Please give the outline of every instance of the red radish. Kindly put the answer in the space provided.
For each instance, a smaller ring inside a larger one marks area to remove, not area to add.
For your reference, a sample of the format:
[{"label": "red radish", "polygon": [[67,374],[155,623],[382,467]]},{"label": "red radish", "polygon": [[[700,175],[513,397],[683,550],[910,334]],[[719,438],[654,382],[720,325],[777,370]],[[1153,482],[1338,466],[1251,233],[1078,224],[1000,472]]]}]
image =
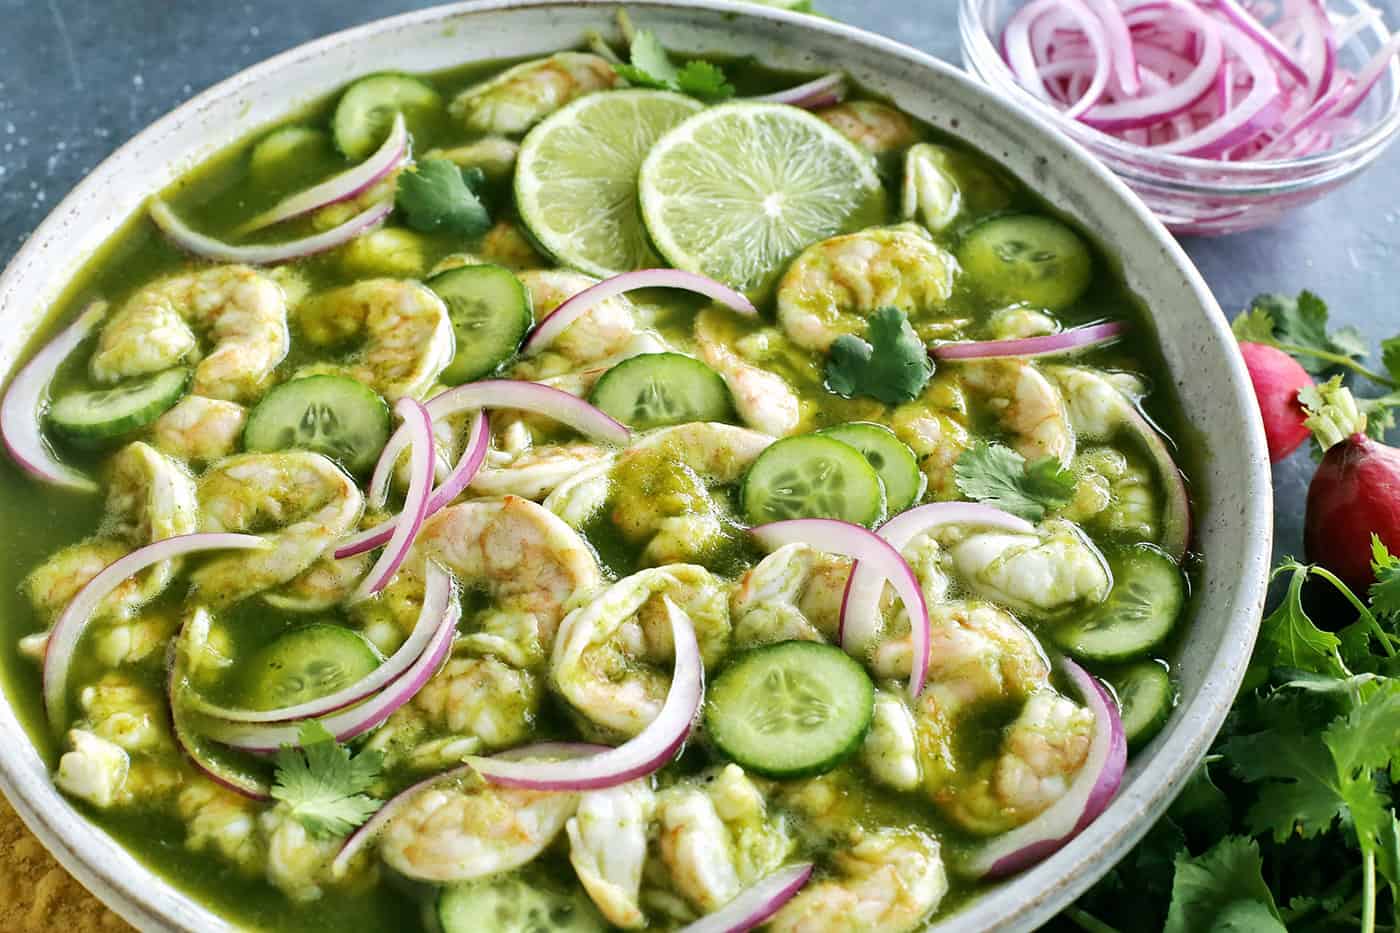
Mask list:
[{"label": "red radish", "polygon": [[1239,346],[1249,372],[1263,421],[1271,461],[1278,462],[1289,456],[1311,436],[1305,423],[1306,414],[1298,398],[1299,391],[1313,385],[1311,377],[1299,363],[1284,352],[1264,344],[1241,342]]},{"label": "red radish", "polygon": [[1400,451],[1372,439],[1363,432],[1353,433],[1327,451],[1308,489],[1305,525],[1305,548],[1307,559],[1327,567],[1357,592],[1364,592],[1373,581],[1371,535],[1375,533],[1392,553],[1400,553]]}]

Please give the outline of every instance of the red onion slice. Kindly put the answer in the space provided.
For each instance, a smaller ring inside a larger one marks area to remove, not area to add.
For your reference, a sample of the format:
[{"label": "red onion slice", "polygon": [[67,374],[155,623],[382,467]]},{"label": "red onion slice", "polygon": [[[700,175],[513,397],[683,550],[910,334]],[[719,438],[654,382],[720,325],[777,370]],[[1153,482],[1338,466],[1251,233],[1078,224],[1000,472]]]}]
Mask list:
[{"label": "red onion slice", "polygon": [[[1213,22],[1184,0],[1166,0],[1170,7],[1195,24],[1196,34],[1202,37],[1200,58],[1192,70],[1175,83],[1170,83],[1143,96],[1111,103],[1100,103],[1084,112],[1079,118],[1085,123],[1105,131],[1140,128],[1180,115],[1195,105],[1214,89],[1224,64],[1224,44]],[[1152,56],[1169,55],[1158,50],[1151,50]]]},{"label": "red onion slice", "polygon": [[847,83],[845,74],[841,72],[832,72],[815,79],[781,91],[749,98],[755,101],[785,104],[806,109],[814,109],[833,105],[842,101],[847,94]]},{"label": "red onion slice", "polygon": [[214,261],[258,265],[268,265],[306,257],[330,250],[351,241],[380,223],[392,212],[394,205],[391,199],[377,202],[335,228],[297,240],[273,244],[235,245],[213,238],[194,230],[181,220],[163,200],[157,198],[151,202],[149,213],[158,228],[176,245],[200,257]]},{"label": "red onion slice", "polygon": [[1352,115],[1359,107],[1389,69],[1393,61],[1400,53],[1400,33],[1392,36],[1364,68],[1355,76],[1353,85],[1339,101],[1335,109],[1338,116],[1346,117]]},{"label": "red onion slice", "polygon": [[[468,441],[458,462],[450,474],[430,495],[424,519],[429,518],[459,496],[475,478],[490,447],[490,424],[485,411],[477,411],[468,430]],[[397,515],[392,518],[345,540],[334,552],[334,558],[341,560],[371,550],[389,542],[401,517]],[[386,470],[391,470],[394,464],[390,463]]]},{"label": "red onion slice", "polygon": [[360,164],[306,190],[291,196],[239,227],[239,234],[246,234],[317,210],[327,206],[357,197],[379,182],[408,159],[409,139],[402,113],[396,113],[390,133],[379,149]]},{"label": "red onion slice", "polygon": [[0,404],[0,436],[10,457],[29,475],[41,481],[80,492],[97,492],[98,486],[90,477],[58,460],[53,454],[43,436],[41,425],[41,412],[49,386],[57,369],[92,332],[105,316],[108,307],[105,301],[91,304],[70,324],[33,357],[16,375]]},{"label": "red onion slice", "polygon": [[703,697],[703,668],[693,625],[687,615],[668,598],[664,598],[676,653],[670,689],[659,713],[638,735],[619,746],[586,758],[559,762],[513,762],[495,758],[470,757],[466,761],[488,781],[503,786],[542,791],[586,791],[616,786],[653,773],[675,757],[689,735]]},{"label": "red onion slice", "polygon": [[677,933],[744,933],[761,925],[777,913],[786,902],[792,899],[811,877],[814,867],[812,863],[798,863],[777,870],[745,889],[714,912],[680,929]]},{"label": "red onion slice", "polygon": [[1251,39],[1267,51],[1290,75],[1298,84],[1307,84],[1308,75],[1291,51],[1250,12],[1236,0],[1213,0],[1215,6]]},{"label": "red onion slice", "polygon": [[679,289],[694,292],[746,315],[757,315],[757,310],[745,296],[705,276],[674,269],[649,269],[623,273],[604,280],[581,291],[564,301],[537,326],[521,348],[522,356],[532,356],[551,344],[574,322],[602,302],[630,291],[646,288],[660,288]]},{"label": "red onion slice", "polygon": [[192,694],[186,705],[200,713],[230,722],[255,723],[283,723],[320,717],[363,701],[401,676],[424,652],[441,626],[453,594],[452,577],[435,563],[428,561],[424,596],[419,616],[409,637],[389,658],[363,678],[329,695],[295,705],[271,710],[256,710],[218,706]]},{"label": "red onion slice", "polygon": [[[367,822],[363,824],[346,839],[330,866],[331,878],[343,877],[354,857],[376,838],[385,827],[416,794],[431,787],[463,776],[474,771],[470,765],[465,765],[437,774],[411,785],[384,803]],[[595,755],[608,750],[606,746],[568,742],[544,742],[525,746],[498,753],[495,757],[505,760],[519,760],[531,758],[566,759]]]},{"label": "red onion slice", "polygon": [[426,517],[434,476],[434,440],[431,416],[422,404],[412,398],[402,398],[396,404],[396,411],[408,432],[410,448],[410,478],[404,504],[382,554],[348,600],[351,604],[367,599],[386,587],[405,559]]},{"label": "red onion slice", "polygon": [[[917,507],[899,514],[880,527],[876,534],[899,553],[917,538],[937,528],[953,525],[963,525],[998,529],[1014,533],[1031,534],[1036,526],[1025,520],[985,504],[968,502],[938,502]],[[843,596],[837,642],[851,654],[861,658],[868,652],[879,633],[881,620],[880,603],[886,580],[877,570],[858,560],[852,567]]]},{"label": "red onion slice", "polygon": [[1108,322],[1072,329],[1058,334],[1014,339],[940,344],[930,348],[930,355],[941,360],[989,359],[1007,357],[1031,358],[1061,354],[1098,345],[1120,337],[1128,328],[1121,322]]},{"label": "red onion slice", "polygon": [[997,878],[1019,871],[1042,860],[1060,848],[1091,823],[1108,805],[1120,785],[1126,765],[1126,742],[1116,705],[1103,686],[1076,663],[1066,658],[1061,661],[1065,673],[1077,688],[1085,704],[1094,714],[1095,731],[1086,760],[1063,796],[1031,821],[982,845],[961,867],[970,876],[976,878]]},{"label": "red onion slice", "polygon": [[75,651],[95,611],[104,599],[128,578],[156,564],[189,554],[213,550],[265,548],[268,543],[259,536],[228,533],[196,533],[171,537],[140,548],[111,563],[90,580],[70,601],[52,627],[47,645],[42,672],[43,699],[50,723],[55,732],[61,732],[67,721],[67,702],[70,673]]},{"label": "red onion slice", "polygon": [[909,616],[914,654],[909,687],[910,695],[917,698],[926,683],[928,665],[930,620],[922,589],[915,573],[899,552],[890,542],[861,526],[833,519],[810,518],[774,522],[753,528],[750,533],[762,545],[771,550],[793,543],[805,543],[818,550],[850,557],[893,586]]},{"label": "red onion slice", "polygon": [[[526,411],[552,418],[585,435],[612,445],[624,445],[630,441],[631,433],[627,427],[587,402],[563,390],[524,380],[483,380],[462,385],[441,393],[426,403],[428,414],[436,421],[464,412],[485,409],[506,409]],[[372,478],[368,498],[372,507],[379,508],[385,503],[394,465],[409,443],[408,430],[402,425],[387,443]]]},{"label": "red onion slice", "polygon": [[1102,24],[1108,41],[1110,62],[1119,87],[1124,94],[1130,96],[1136,95],[1141,89],[1133,43],[1122,11],[1115,0],[1086,0],[1087,5]]},{"label": "red onion slice", "polygon": [[[461,610],[456,602],[450,600],[446,611],[441,617],[430,641],[416,661],[399,677],[370,699],[356,706],[333,713],[320,721],[338,742],[344,742],[364,734],[379,726],[393,713],[413,698],[431,678],[450,652]],[[205,732],[209,738],[230,747],[256,754],[273,754],[285,745],[299,746],[299,723],[245,723],[211,719]]]}]

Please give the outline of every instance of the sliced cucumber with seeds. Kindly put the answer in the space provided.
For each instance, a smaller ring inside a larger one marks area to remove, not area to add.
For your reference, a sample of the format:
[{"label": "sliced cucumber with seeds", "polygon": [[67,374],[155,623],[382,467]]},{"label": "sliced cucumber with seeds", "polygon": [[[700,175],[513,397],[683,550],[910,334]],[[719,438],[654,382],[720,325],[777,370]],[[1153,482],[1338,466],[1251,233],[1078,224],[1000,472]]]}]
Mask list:
[{"label": "sliced cucumber with seeds", "polygon": [[439,377],[443,383],[456,385],[490,375],[515,354],[533,322],[529,294],[517,277],[503,266],[483,264],[450,269],[427,280],[426,284],[443,299],[448,307],[455,334],[456,352],[452,361]]},{"label": "sliced cucumber with seeds", "polygon": [[309,162],[314,169],[337,158],[326,132],[301,125],[292,125],[275,129],[262,138],[253,149],[249,158],[249,170],[256,180],[265,184],[288,184],[289,176],[296,178],[307,175],[305,167]]},{"label": "sliced cucumber with seeds", "polygon": [[1054,641],[1074,657],[1089,661],[1112,663],[1145,657],[1168,637],[1184,605],[1186,594],[1184,578],[1174,561],[1154,548],[1139,545],[1109,560],[1114,576],[1113,588],[1105,601],[1076,620],[1055,628],[1052,633]]},{"label": "sliced cucumber with seeds", "polygon": [[64,395],[50,406],[47,415],[50,426],[63,437],[78,443],[99,443],[127,435],[149,425],[171,408],[184,396],[190,380],[190,371],[185,368],[175,368],[108,389],[75,392]]},{"label": "sliced cucumber with seeds", "polygon": [[747,769],[773,778],[797,778],[830,771],[858,749],[873,717],[874,687],[863,667],[843,651],[833,646],[809,641],[789,641],[761,647],[739,657],[723,671],[710,688],[705,711],[707,734],[721,752]]},{"label": "sliced cucumber with seeds", "polygon": [[1135,749],[1143,745],[1158,733],[1169,717],[1176,700],[1175,687],[1165,664],[1157,661],[1145,661],[1122,669],[1109,678],[1119,700],[1121,724],[1130,749]]},{"label": "sliced cucumber with seeds", "polygon": [[347,628],[329,624],[315,624],[284,634],[256,655],[249,670],[247,685],[247,700],[254,709],[276,709],[305,702],[329,695],[363,678],[378,667],[383,659],[364,637]]},{"label": "sliced cucumber with seeds", "polygon": [[244,432],[244,447],[250,451],[269,452],[288,449],[302,449],[322,453],[336,460],[352,473],[361,473],[373,466],[388,439],[391,424],[388,405],[378,394],[355,380],[337,375],[316,375],[293,380],[271,389],[250,414]]},{"label": "sliced cucumber with seeds", "polygon": [[1034,307],[1055,310],[1071,305],[1089,286],[1093,272],[1093,261],[1089,249],[1079,235],[1064,224],[1050,218],[1036,215],[1013,215],[995,218],[979,224],[965,238],[957,253],[958,261],[983,296],[998,302],[1023,302]]},{"label": "sliced cucumber with seeds", "polygon": [[590,394],[590,403],[629,426],[641,430],[696,421],[727,421],[733,417],[733,400],[722,378],[705,364],[691,357],[675,353],[655,353],[635,356],[613,367],[601,377]]},{"label": "sliced cucumber with seeds", "polygon": [[833,518],[871,527],[884,516],[886,494],[878,474],[868,460],[855,447],[830,437],[807,435],[783,439],[771,445],[755,460],[744,480],[742,488],[743,509],[749,522],[754,525],[795,518]]},{"label": "sliced cucumber with seeds", "polygon": [[888,514],[893,515],[908,508],[922,495],[927,481],[912,450],[897,438],[893,431],[882,425],[866,422],[853,422],[822,429],[816,433],[845,443],[857,449],[875,469],[884,485]]},{"label": "sliced cucumber with seeds", "polygon": [[596,933],[611,929],[582,890],[560,891],[551,886],[530,883],[520,877],[504,877],[448,886],[437,897],[437,921],[443,933]]},{"label": "sliced cucumber with seeds", "polygon": [[395,73],[381,73],[366,77],[352,84],[341,97],[334,114],[332,124],[336,146],[350,160],[364,159],[383,143],[391,128],[395,114],[402,112],[410,133],[420,134],[429,129],[443,116],[443,100],[431,85],[416,77]]}]

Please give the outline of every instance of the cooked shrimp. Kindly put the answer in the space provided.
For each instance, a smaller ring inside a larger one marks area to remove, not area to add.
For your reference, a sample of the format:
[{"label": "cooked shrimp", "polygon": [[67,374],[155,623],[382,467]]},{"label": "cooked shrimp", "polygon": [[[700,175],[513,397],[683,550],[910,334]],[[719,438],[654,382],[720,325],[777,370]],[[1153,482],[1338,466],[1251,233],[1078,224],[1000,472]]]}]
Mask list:
[{"label": "cooked shrimp", "polygon": [[991,334],[996,340],[1013,339],[1055,334],[1060,330],[1059,322],[1047,312],[1039,309],[1016,305],[999,310],[993,314],[989,323]]},{"label": "cooked shrimp", "polygon": [[445,150],[432,150],[425,154],[424,159],[445,158],[463,168],[476,168],[481,170],[488,180],[500,181],[509,179],[513,171],[520,148],[518,143],[500,136],[487,136],[465,145]]},{"label": "cooked shrimp", "polygon": [[792,434],[798,429],[802,416],[801,404],[795,392],[782,376],[749,362],[731,348],[734,335],[725,333],[724,322],[719,315],[707,310],[699,313],[695,319],[694,332],[700,358],[723,378],[730,391],[740,418],[752,428],[776,437]]},{"label": "cooked shrimp", "polygon": [[179,627],[179,620],[164,612],[142,612],[133,618],[102,626],[92,633],[96,658],[105,666],[111,668],[137,663],[157,655],[164,650]]},{"label": "cooked shrimp", "polygon": [[297,310],[297,322],[303,336],[314,345],[332,346],[363,338],[363,348],[347,366],[347,373],[391,400],[425,393],[454,356],[455,339],[445,303],[433,292],[421,284],[393,279],[370,279],[312,297]]},{"label": "cooked shrimp", "polygon": [[73,729],[68,732],[67,739],[71,749],[60,757],[58,768],[54,776],[54,783],[59,789],[100,809],[109,809],[118,803],[130,769],[130,756],[121,746],[84,729]]},{"label": "cooked shrimp", "polygon": [[261,806],[258,802],[242,796],[202,776],[196,778],[180,792],[177,804],[179,815],[187,826],[186,847],[195,852],[214,852],[233,864],[246,874],[254,874],[261,871],[265,861],[266,851],[258,831],[258,816]]},{"label": "cooked shrimp", "polygon": [[1151,474],[1145,466],[1116,449],[1105,447],[1094,447],[1083,451],[1076,459],[1077,482],[1074,497],[1069,505],[1061,513],[1064,518],[1081,523],[1092,522],[1114,533],[1130,535],[1139,540],[1156,541],[1160,532],[1161,504],[1156,493]]},{"label": "cooked shrimp", "polygon": [[963,198],[960,186],[950,164],[950,150],[946,147],[928,143],[920,143],[911,147],[905,156],[901,206],[902,217],[907,220],[919,220],[930,232],[938,233],[950,226],[962,209]]},{"label": "cooked shrimp", "polygon": [[268,881],[294,901],[305,903],[320,899],[331,876],[329,867],[344,841],[343,837],[318,837],[309,832],[303,823],[296,818],[287,804],[282,803],[261,813],[258,822],[267,847],[266,874]]},{"label": "cooked shrimp", "polygon": [[646,778],[606,789],[581,794],[576,814],[565,824],[570,843],[569,857],[580,882],[602,914],[614,926],[630,929],[646,925],[647,920],[640,907],[640,889],[648,844],[649,828],[655,805],[655,796]]},{"label": "cooked shrimp", "polygon": [[573,528],[581,529],[605,508],[612,489],[612,471],[616,461],[616,454],[610,453],[590,466],[580,470],[559,484],[543,501],[543,506],[558,516]]},{"label": "cooked shrimp", "polygon": [[[542,353],[517,363],[513,371],[514,377],[536,380],[564,375],[618,356],[638,333],[634,306],[625,296],[617,296],[600,302],[574,321]],[[536,323],[541,323],[570,297],[596,284],[597,280],[581,273],[562,269],[545,269],[522,272],[519,277],[529,294]]]},{"label": "cooked shrimp", "polygon": [[784,546],[771,553],[744,575],[732,596],[730,606],[736,645],[744,647],[794,639],[817,641],[833,641],[839,628],[841,603],[851,566],[850,559],[829,555],[801,543]]},{"label": "cooked shrimp", "polygon": [[193,465],[203,465],[233,454],[238,449],[247,415],[246,409],[237,403],[190,394],[155,421],[151,428],[151,436],[154,446],[166,454]]},{"label": "cooked shrimp", "polygon": [[922,777],[919,761],[917,739],[913,715],[900,694],[890,690],[880,689],[876,692],[874,710],[870,728],[861,746],[860,757],[866,768],[879,783],[901,791],[915,790],[920,786]]},{"label": "cooked shrimp", "polygon": [[373,561],[369,552],[338,560],[330,555],[322,556],[301,573],[277,589],[263,594],[263,600],[275,608],[291,612],[317,612],[331,609],[347,600],[370,569]]},{"label": "cooked shrimp", "polygon": [[514,667],[494,657],[458,657],[449,660],[413,698],[411,707],[423,715],[430,728],[459,737],[469,736],[478,738],[482,747],[496,750],[518,744],[527,738],[540,708],[541,690],[537,675]]},{"label": "cooked shrimp", "polygon": [[708,570],[695,565],[676,565],[640,571],[595,594],[587,594],[585,603],[572,611],[561,622],[550,660],[550,684],[577,713],[605,732],[630,738],[640,732],[659,712],[671,682],[667,666],[674,657],[674,645],[660,634],[667,626],[658,623],[661,599],[668,596],[692,619],[707,663],[716,663],[729,649],[730,626],[726,592]]},{"label": "cooked shrimp", "polygon": [[956,260],[924,234],[906,227],[877,228],[827,239],[808,247],[790,266],[780,282],[777,298],[778,321],[790,339],[805,349],[823,352],[842,334],[864,334],[868,316],[881,307],[894,306],[913,316],[940,308],[951,296],[957,265]]},{"label": "cooked shrimp", "polygon": [[473,480],[470,488],[478,494],[490,496],[513,495],[537,501],[545,498],[562,483],[587,468],[610,458],[613,454],[605,448],[581,441],[527,447],[514,454],[498,451],[488,455],[486,463]]},{"label": "cooked shrimp", "polygon": [[877,156],[881,156],[903,150],[917,141],[917,131],[911,119],[901,111],[889,105],[872,101],[849,101],[819,110],[815,114],[851,141]]},{"label": "cooked shrimp", "polygon": [[1123,422],[1126,399],[1122,391],[1104,375],[1084,368],[1067,366],[1049,366],[1045,372],[1059,387],[1063,394],[1068,419],[1074,430],[1086,440],[1108,440],[1119,428]]},{"label": "cooked shrimp", "polygon": [[605,59],[591,53],[562,52],[515,66],[496,77],[471,87],[458,96],[451,104],[451,114],[464,121],[466,129],[473,133],[518,136],[548,115],[583,94],[614,87],[619,81],[616,72]]},{"label": "cooked shrimp", "polygon": [[307,570],[341,537],[355,527],[363,507],[363,497],[357,485],[343,470],[323,455],[306,451],[243,454],[224,460],[207,471],[199,481],[200,529],[207,532],[261,532],[270,547],[215,557],[194,571],[190,578],[204,601],[213,606],[224,606],[285,583]]},{"label": "cooked shrimp", "polygon": [[967,389],[973,394],[982,398],[987,406],[996,413],[1014,448],[1030,461],[1053,456],[1068,468],[1074,456],[1076,439],[1062,394],[1032,362],[1020,359],[996,359],[963,364],[960,371]]},{"label": "cooked shrimp", "polygon": [[620,454],[612,475],[617,493],[612,504],[612,522],[629,541],[645,544],[641,560],[648,565],[661,565],[687,560],[706,553],[726,538],[726,517],[708,487],[735,483],[775,438],[762,433],[719,423],[695,422],[653,431]]},{"label": "cooked shrimp", "polygon": [[196,331],[206,336],[214,346],[197,364],[192,391],[197,395],[237,402],[255,400],[267,386],[272,373],[289,351],[286,300],[280,287],[270,277],[244,266],[221,266],[157,281],[137,291],[105,326],[89,365],[94,379],[105,384],[164,370],[201,354]]},{"label": "cooked shrimp", "polygon": [[379,851],[386,863],[409,878],[434,883],[467,881],[511,870],[534,859],[553,842],[577,807],[576,794],[525,791],[503,788],[470,777],[460,786],[429,787],[417,793],[395,816],[379,839]]},{"label": "cooked shrimp", "polygon": [[[1022,695],[1049,682],[1050,666],[1033,635],[1010,614],[986,602],[949,601],[930,606],[930,615],[929,688],[941,694],[936,706],[945,711],[974,702]],[[880,678],[904,679],[909,675],[911,658],[908,640],[903,637],[891,637],[871,656],[871,666]]]},{"label": "cooked shrimp", "polygon": [[1019,611],[1048,613],[1076,604],[1100,603],[1107,595],[1111,585],[1107,563],[1095,545],[1073,523],[1055,520],[1044,522],[1034,535],[994,532],[973,533],[950,548],[952,563],[963,582],[985,597]]},{"label": "cooked shrimp", "polygon": [[940,904],[949,887],[937,840],[917,830],[879,830],[871,832],[856,831],[848,848],[837,853],[833,861],[834,876],[809,883],[770,920],[767,929],[777,933],[901,933],[918,929]]},{"label": "cooked shrimp", "polygon": [[415,545],[423,557],[439,561],[467,587],[484,586],[495,607],[532,616],[539,642],[548,650],[567,601],[577,592],[598,586],[602,579],[597,560],[586,541],[555,515],[530,501],[509,495],[501,500],[473,500],[442,510],[425,524]]}]

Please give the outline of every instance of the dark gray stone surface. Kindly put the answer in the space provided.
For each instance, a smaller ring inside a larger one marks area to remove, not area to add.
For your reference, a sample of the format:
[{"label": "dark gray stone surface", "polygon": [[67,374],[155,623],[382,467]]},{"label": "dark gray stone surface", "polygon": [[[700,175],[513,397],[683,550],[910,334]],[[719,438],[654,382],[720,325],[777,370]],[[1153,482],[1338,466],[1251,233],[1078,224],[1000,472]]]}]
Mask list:
[{"label": "dark gray stone surface", "polygon": [[[236,2],[183,0],[0,0],[0,262],[7,260],[48,211],[85,173],[134,133],[193,94],[251,64],[301,42],[344,27],[425,5],[407,0],[255,0]],[[1374,341],[1400,330],[1400,150],[1397,146],[1359,182],[1298,213],[1274,229],[1220,239],[1188,241],[1187,247],[1226,309],[1232,313],[1257,292],[1315,289],[1331,303],[1334,319],[1360,326]],[[950,61],[958,61],[955,0],[817,0],[822,10],[838,19],[894,37]],[[1278,554],[1301,551],[1301,510],[1312,465],[1304,451],[1277,469]]]}]

